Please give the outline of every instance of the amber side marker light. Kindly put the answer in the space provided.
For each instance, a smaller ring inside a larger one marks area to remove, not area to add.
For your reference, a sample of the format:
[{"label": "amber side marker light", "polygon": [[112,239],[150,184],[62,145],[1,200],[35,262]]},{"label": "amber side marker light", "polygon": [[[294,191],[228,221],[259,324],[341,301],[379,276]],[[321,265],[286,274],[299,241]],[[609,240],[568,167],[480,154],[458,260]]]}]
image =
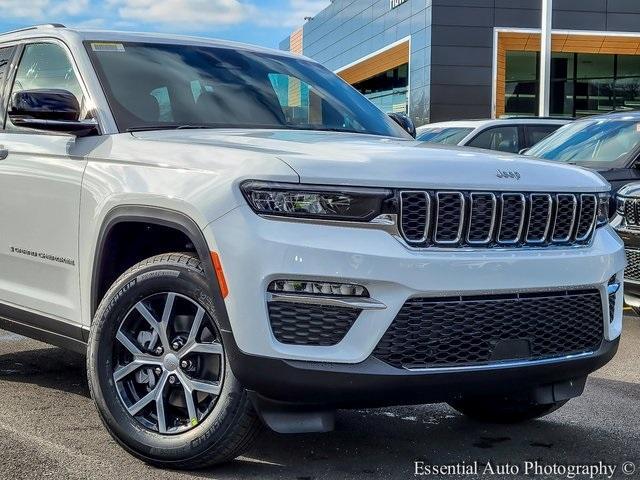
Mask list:
[{"label": "amber side marker light", "polygon": [[220,289],[222,297],[225,298],[228,296],[229,291],[227,283],[224,274],[219,256],[216,252],[211,252],[210,254]]}]

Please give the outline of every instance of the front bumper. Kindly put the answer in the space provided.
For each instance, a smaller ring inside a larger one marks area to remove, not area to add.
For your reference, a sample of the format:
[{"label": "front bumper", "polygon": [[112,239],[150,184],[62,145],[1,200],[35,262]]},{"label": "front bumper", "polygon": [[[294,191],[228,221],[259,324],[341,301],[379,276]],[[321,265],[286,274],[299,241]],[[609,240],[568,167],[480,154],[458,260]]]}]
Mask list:
[{"label": "front bumper", "polygon": [[372,357],[361,363],[353,365],[304,362],[273,359],[244,354],[238,348],[229,332],[225,337],[225,343],[234,374],[245,387],[270,403],[278,403],[285,410],[293,410],[299,406],[322,409],[379,407],[444,402],[466,396],[516,396],[534,403],[547,404],[563,401],[581,394],[586,376],[609,362],[617,352],[619,339],[603,342],[599,351],[586,355],[539,362],[506,364],[474,369],[429,369],[422,371],[412,371],[394,368]]},{"label": "front bumper", "polygon": [[[613,321],[609,322],[607,283],[612,276],[621,274],[626,262],[622,243],[611,227],[599,228],[591,245],[586,247],[531,249],[438,249],[412,250],[385,231],[379,230],[272,220],[259,217],[247,205],[234,210],[206,227],[205,235],[211,249],[219,252],[229,289],[226,305],[233,337],[241,353],[260,357],[296,361],[359,364],[367,360],[407,299],[414,297],[436,297],[550,291],[564,289],[598,288],[602,296],[605,341],[619,338],[622,326],[622,290],[617,295]],[[277,279],[328,281],[359,284],[367,288],[372,298],[386,305],[385,309],[363,311],[344,338],[335,346],[311,346],[283,344],[276,340],[269,323],[266,298],[267,285]]]}]

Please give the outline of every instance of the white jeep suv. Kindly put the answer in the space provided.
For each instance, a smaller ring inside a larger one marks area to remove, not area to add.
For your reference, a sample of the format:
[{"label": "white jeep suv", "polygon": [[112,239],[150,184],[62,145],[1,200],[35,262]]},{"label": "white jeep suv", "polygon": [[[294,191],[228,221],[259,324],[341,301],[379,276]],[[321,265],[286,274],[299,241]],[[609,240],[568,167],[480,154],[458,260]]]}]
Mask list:
[{"label": "white jeep suv", "polygon": [[607,222],[608,184],[598,175],[581,169],[502,154],[422,145],[335,75],[313,61],[289,54],[241,45],[194,38],[72,30],[50,24],[0,36],[3,129],[0,133],[0,327],[88,354],[89,387],[106,428],[127,451],[155,465],[192,469],[239,456],[264,424],[281,433],[330,431],[336,408],[446,402],[467,415],[488,421],[515,422],[547,414],[582,392],[587,375],[614,357],[621,332],[623,245]]}]

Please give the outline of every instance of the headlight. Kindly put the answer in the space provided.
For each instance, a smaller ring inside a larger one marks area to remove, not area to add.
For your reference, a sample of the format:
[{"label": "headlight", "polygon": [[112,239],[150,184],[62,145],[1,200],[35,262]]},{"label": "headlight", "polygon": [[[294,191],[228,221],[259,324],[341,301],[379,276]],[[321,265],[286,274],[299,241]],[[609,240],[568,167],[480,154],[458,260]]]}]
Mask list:
[{"label": "headlight", "polygon": [[609,193],[600,193],[599,196],[597,218],[597,227],[605,226],[609,222],[611,202],[611,197]]},{"label": "headlight", "polygon": [[241,185],[241,189],[247,201],[253,210],[259,214],[306,218],[362,222],[367,222],[387,211],[388,207],[385,202],[393,200],[393,191],[386,189],[340,187],[265,182],[259,181],[246,181]]},{"label": "headlight", "polygon": [[616,212],[620,215],[624,216],[625,199],[622,197],[617,197],[616,200]]}]

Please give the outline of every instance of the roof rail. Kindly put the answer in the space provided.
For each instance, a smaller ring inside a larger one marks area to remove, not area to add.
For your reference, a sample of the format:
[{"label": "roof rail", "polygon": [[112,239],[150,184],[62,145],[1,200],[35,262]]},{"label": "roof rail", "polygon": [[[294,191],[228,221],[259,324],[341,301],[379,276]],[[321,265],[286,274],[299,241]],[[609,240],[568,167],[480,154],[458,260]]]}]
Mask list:
[{"label": "roof rail", "polygon": [[545,116],[539,117],[541,116],[527,115],[515,115],[505,114],[507,115],[502,115],[497,119],[509,119],[514,120],[512,119],[535,120],[566,120],[570,121],[576,119],[576,117],[564,116]]},{"label": "roof rail", "polygon": [[50,23],[46,24],[41,24],[14,30],[6,32],[0,33],[0,36],[12,34],[21,32],[34,30],[46,28],[66,28],[66,26],[62,24],[58,23]]}]

